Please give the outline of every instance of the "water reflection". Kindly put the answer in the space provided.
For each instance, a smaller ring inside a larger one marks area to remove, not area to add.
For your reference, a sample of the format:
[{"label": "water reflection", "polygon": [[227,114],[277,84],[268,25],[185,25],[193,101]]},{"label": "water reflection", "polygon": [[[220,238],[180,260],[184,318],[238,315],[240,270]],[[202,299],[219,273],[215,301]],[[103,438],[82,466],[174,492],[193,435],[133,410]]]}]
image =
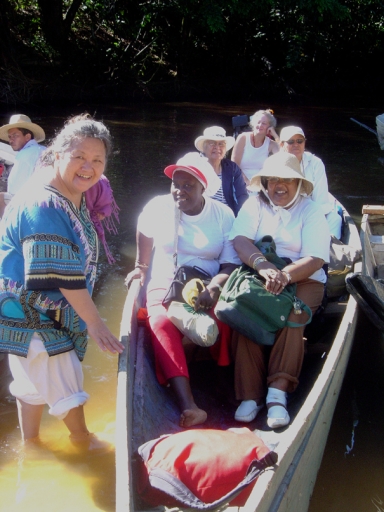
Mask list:
[{"label": "water reflection", "polygon": [[[151,105],[132,104],[122,107],[78,107],[50,112],[28,112],[45,130],[50,137],[68,116],[86,110],[93,112],[109,126],[114,137],[115,152],[109,164],[108,176],[114,189],[117,202],[121,206],[119,236],[108,236],[108,242],[118,262],[112,267],[102,258],[94,297],[102,316],[117,336],[125,294],[123,280],[128,270],[132,269],[135,252],[135,231],[138,214],[145,203],[156,194],[169,192],[169,180],[163,176],[164,166],[175,162],[183,153],[194,150],[193,142],[206,126],[219,125],[231,133],[231,117],[243,113],[252,114],[256,109],[272,107],[278,120],[278,129],[287,124],[302,125],[308,140],[306,148],[324,160],[331,191],[360,223],[362,204],[384,204],[383,168],[378,159],[381,155],[376,138],[350,120],[351,116],[372,127],[378,111],[370,109],[312,106],[262,105],[255,102],[247,104],[198,104],[194,103]],[[0,403],[0,464],[2,477],[0,481],[1,510],[11,511],[52,510],[58,512],[70,510],[92,511],[97,510],[114,510],[115,472],[113,454],[101,457],[79,457],[71,452],[64,425],[44,412],[41,435],[47,447],[25,455],[20,448],[15,403],[4,398]],[[366,376],[380,374],[364,367],[367,373],[357,372],[358,364],[352,364],[339,403],[326,452],[325,460],[311,505],[311,512],[334,510],[339,512],[384,510],[382,455],[384,444],[382,424],[382,393],[374,394],[375,402],[367,405],[366,394],[378,385]],[[117,357],[100,352],[91,342],[84,363],[85,387],[91,398],[85,409],[89,429],[114,442]],[[352,451],[345,457],[346,445],[350,444],[353,421],[351,401],[351,385],[357,374],[360,381],[357,403],[363,417],[355,429],[355,443]],[[374,480],[377,485],[367,485]]]}]

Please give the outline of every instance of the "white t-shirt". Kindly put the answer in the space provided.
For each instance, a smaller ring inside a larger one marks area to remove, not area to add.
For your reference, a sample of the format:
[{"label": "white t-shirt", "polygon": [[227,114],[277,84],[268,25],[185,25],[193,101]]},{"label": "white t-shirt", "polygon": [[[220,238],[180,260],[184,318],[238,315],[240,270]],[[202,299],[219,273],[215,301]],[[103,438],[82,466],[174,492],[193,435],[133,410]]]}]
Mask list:
[{"label": "white t-shirt", "polygon": [[[234,220],[234,214],[229,207],[204,195],[205,204],[202,212],[194,217],[181,212],[178,229],[177,266],[185,265],[198,266],[213,276],[217,274],[222,263],[242,264],[228,237]],[[173,260],[175,221],[175,203],[171,194],[158,196],[149,201],[140,215],[138,221],[138,231],[148,238],[153,238],[154,250],[151,273],[151,282],[147,287],[167,287],[174,276],[174,264]]]},{"label": "white t-shirt", "polygon": [[14,195],[21,189],[33,173],[36,163],[45,147],[40,145],[32,138],[20,151],[16,152],[15,162],[8,177],[7,188],[8,193]]},{"label": "white t-shirt", "polygon": [[[266,235],[272,236],[276,244],[276,252],[281,257],[288,257],[294,262],[301,258],[312,256],[317,257],[329,262],[330,235],[327,222],[322,211],[318,205],[308,198],[300,196],[294,206],[283,212],[274,211],[271,206],[261,201],[258,194],[250,197],[243,205],[234,222],[229,237],[231,241],[237,236],[244,236],[256,242]],[[325,283],[326,278],[323,268],[312,274],[310,278]]]},{"label": "white t-shirt", "polygon": [[314,201],[320,205],[325,215],[327,215],[333,208],[333,206],[329,200],[328,185],[326,173],[324,164],[321,159],[309,152],[305,151],[303,154],[301,163],[304,176],[312,182],[314,186],[314,189],[310,197]]}]

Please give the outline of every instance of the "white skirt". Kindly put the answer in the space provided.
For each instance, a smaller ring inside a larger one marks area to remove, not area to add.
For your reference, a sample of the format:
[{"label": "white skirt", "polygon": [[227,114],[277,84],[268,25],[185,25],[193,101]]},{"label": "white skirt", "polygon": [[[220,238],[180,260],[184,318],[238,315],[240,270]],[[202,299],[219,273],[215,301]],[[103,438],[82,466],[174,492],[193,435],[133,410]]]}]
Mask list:
[{"label": "white skirt", "polygon": [[70,410],[83,404],[89,399],[89,395],[83,390],[83,374],[81,364],[74,350],[49,357],[42,341],[35,332],[30,344],[27,358],[9,354],[9,361],[10,370],[14,379],[9,388],[12,395],[26,403],[33,405],[49,404],[49,413],[59,419],[64,419]]}]

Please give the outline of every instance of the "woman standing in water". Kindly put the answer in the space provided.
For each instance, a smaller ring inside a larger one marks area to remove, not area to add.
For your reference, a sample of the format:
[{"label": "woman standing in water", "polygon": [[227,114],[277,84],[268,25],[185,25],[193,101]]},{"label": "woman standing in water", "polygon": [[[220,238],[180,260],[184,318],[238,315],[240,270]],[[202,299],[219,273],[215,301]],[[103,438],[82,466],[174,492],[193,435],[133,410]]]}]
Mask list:
[{"label": "woman standing in water", "polygon": [[17,195],[9,205],[1,224],[0,241],[0,351],[9,353],[9,361],[13,379],[10,389],[17,402],[22,441],[39,443],[39,431],[44,405],[49,404],[49,413],[63,420],[69,431],[71,442],[87,449],[103,448],[104,444],[87,430],[83,407],[90,396],[83,390],[83,376],[81,364],[87,348],[87,332],[104,352],[121,353],[124,347],[109,330],[101,319],[91,296],[95,281],[98,252],[97,236],[85,203],[84,195],[103,175],[111,146],[110,134],[105,125],[85,114],[71,118],[42,155],[43,167],[34,176],[27,190]]}]

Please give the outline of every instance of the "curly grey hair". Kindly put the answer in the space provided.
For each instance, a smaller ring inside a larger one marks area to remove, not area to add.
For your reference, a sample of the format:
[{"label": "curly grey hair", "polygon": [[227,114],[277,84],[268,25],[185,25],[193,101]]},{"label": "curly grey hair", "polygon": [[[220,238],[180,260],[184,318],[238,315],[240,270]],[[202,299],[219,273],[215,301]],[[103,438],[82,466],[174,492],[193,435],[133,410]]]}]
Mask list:
[{"label": "curly grey hair", "polygon": [[47,148],[42,154],[39,161],[44,165],[52,165],[54,161],[54,157],[55,153],[60,153],[65,151],[70,148],[73,142],[80,139],[91,138],[99,139],[104,145],[107,159],[111,153],[112,147],[111,134],[106,126],[102,122],[97,121],[88,114],[84,113],[70,118],[66,121],[62,130],[55,137]]}]

